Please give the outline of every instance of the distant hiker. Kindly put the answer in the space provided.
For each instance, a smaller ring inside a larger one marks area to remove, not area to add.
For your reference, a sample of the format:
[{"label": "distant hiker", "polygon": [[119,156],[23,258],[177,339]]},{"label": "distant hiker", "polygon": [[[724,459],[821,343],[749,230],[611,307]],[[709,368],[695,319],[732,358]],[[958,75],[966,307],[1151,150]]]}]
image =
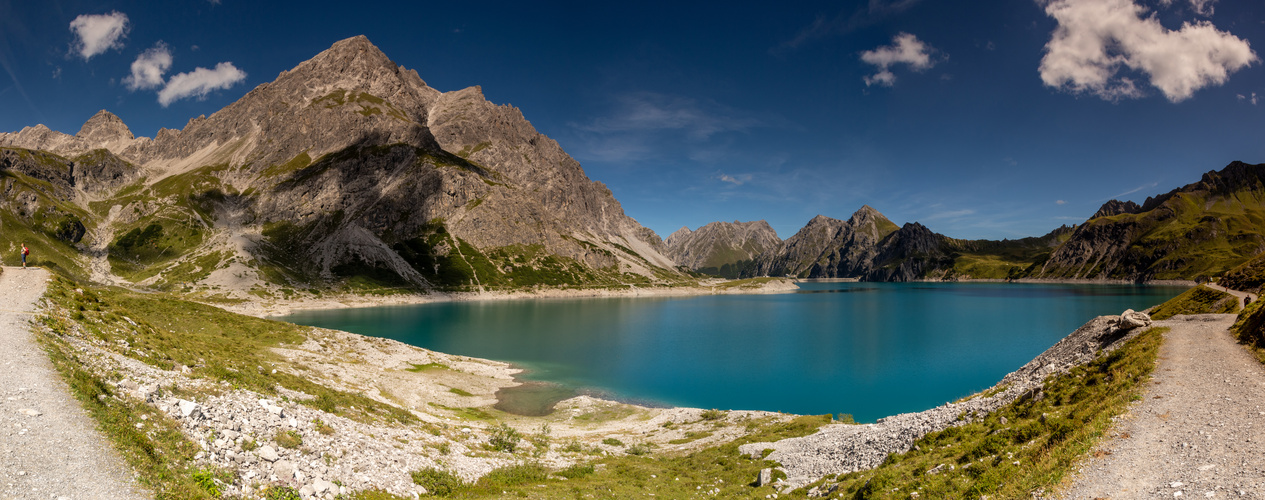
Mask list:
[{"label": "distant hiker", "polygon": [[21,245],[21,253],[22,265],[24,269],[26,266],[26,261],[30,251],[28,247],[23,242]]}]

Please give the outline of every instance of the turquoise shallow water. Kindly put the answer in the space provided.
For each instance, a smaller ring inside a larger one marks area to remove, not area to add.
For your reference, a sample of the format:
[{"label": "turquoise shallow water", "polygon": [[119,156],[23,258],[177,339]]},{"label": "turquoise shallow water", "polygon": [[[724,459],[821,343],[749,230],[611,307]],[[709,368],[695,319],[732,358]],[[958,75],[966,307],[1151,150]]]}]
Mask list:
[{"label": "turquoise shallow water", "polygon": [[991,386],[1094,316],[1150,307],[1185,291],[1182,287],[981,283],[802,283],[800,293],[656,298],[551,299],[449,303],[304,312],[276,319],[398,340],[437,351],[512,362],[529,370],[526,378],[642,403],[709,408],[770,410],[802,414],[849,413],[862,422],[893,414],[923,410]]}]

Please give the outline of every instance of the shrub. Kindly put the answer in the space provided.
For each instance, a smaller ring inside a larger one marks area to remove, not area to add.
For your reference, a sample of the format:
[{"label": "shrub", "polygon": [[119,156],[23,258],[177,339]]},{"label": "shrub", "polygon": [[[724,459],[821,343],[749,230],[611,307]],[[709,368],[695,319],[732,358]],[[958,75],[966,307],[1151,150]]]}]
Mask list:
[{"label": "shrub", "polygon": [[429,468],[411,472],[411,476],[414,483],[423,487],[432,495],[445,497],[451,495],[464,485],[459,477],[452,473],[444,470],[433,468]]},{"label": "shrub", "polygon": [[491,433],[488,444],[494,450],[511,453],[515,450],[522,437],[518,431],[502,422],[491,429]]},{"label": "shrub", "polygon": [[710,421],[719,420],[725,417],[726,412],[715,409],[712,409],[703,411],[700,415],[701,419]]},{"label": "shrub", "polygon": [[292,449],[297,448],[302,444],[302,439],[300,434],[293,430],[288,430],[286,431],[278,431],[274,439],[277,444],[283,447]]},{"label": "shrub", "polygon": [[623,442],[615,438],[606,438],[601,442],[606,445],[622,447],[626,445]]}]

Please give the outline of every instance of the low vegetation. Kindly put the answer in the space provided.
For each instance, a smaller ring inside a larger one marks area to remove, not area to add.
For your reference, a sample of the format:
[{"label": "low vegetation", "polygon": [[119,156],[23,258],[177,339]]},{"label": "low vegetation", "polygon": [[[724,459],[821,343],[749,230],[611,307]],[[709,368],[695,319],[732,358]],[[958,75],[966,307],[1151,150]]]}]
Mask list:
[{"label": "low vegetation", "polygon": [[1044,391],[1028,395],[980,420],[924,436],[908,453],[891,455],[880,468],[826,479],[811,486],[838,484],[843,496],[853,498],[910,498],[915,491],[922,498],[1028,498],[1059,483],[1111,425],[1113,417],[1124,412],[1130,402],[1138,400],[1144,383],[1152,372],[1164,329],[1152,328],[1142,333],[1111,354],[1047,381]]},{"label": "low vegetation", "polygon": [[1252,303],[1241,312],[1231,330],[1240,343],[1248,347],[1261,363],[1265,363],[1265,309],[1260,300]]},{"label": "low vegetation", "polygon": [[302,377],[279,356],[271,351],[272,347],[303,342],[307,337],[297,325],[236,314],[213,307],[177,299],[161,294],[145,294],[117,289],[93,288],[58,276],[50,283],[46,296],[56,307],[52,315],[74,323],[79,336],[101,347],[166,370],[187,367],[192,376],[227,382],[232,387],[252,390],[264,395],[275,395],[279,386],[315,396],[300,403],[331,413],[360,420],[412,422],[417,418],[405,410],[378,402],[362,395],[330,389]]},{"label": "low vegetation", "polygon": [[1240,307],[1238,298],[1230,294],[1201,285],[1190,289],[1162,304],[1154,308],[1150,314],[1153,319],[1160,320],[1167,319],[1180,314],[1231,313],[1237,313]]}]

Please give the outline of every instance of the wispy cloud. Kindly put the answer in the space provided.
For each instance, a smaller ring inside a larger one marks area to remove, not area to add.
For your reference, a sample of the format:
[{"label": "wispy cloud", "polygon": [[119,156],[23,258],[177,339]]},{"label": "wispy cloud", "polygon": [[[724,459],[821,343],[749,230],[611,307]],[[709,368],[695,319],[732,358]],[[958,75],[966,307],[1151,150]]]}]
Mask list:
[{"label": "wispy cloud", "polygon": [[906,33],[900,33],[893,38],[893,44],[862,52],[860,57],[862,61],[876,66],[879,70],[875,75],[863,77],[867,87],[876,84],[890,87],[894,84],[896,79],[895,74],[891,72],[891,67],[898,64],[905,64],[915,71],[922,71],[933,67],[936,63],[931,56],[935,49],[927,45],[912,34]]},{"label": "wispy cloud", "polygon": [[[1107,100],[1143,97],[1135,77],[1145,79],[1174,103],[1189,99],[1198,89],[1224,83],[1232,73],[1259,60],[1247,41],[1217,28],[1208,21],[1184,22],[1179,30],[1169,30],[1161,25],[1156,15],[1132,0],[1036,0],[1059,25],[1046,45],[1039,71],[1045,85],[1075,93],[1088,93]],[[1197,11],[1211,10],[1211,1],[1192,1]],[[1121,74],[1126,69],[1134,73],[1132,77]]]},{"label": "wispy cloud", "polygon": [[212,91],[229,88],[246,78],[246,73],[237,68],[230,62],[221,62],[214,69],[198,68],[191,72],[181,73],[173,76],[158,94],[158,102],[165,107],[177,100],[192,97],[203,98]]},{"label": "wispy cloud", "polygon": [[129,30],[129,20],[125,14],[115,11],[108,14],[96,15],[80,15],[73,20],[69,26],[76,38],[72,43],[72,51],[79,54],[85,61],[110,49],[121,49],[124,45],[122,40]]},{"label": "wispy cloud", "polygon": [[923,218],[927,220],[932,220],[953,219],[975,214],[977,210],[969,209],[958,209],[960,210],[941,211],[935,212]]},{"label": "wispy cloud", "polygon": [[1124,197],[1141,191],[1147,189],[1154,188],[1158,186],[1158,182],[1154,182],[1142,185],[1118,194],[1112,196],[1110,199],[1119,199]]},{"label": "wispy cloud", "polygon": [[743,131],[759,125],[759,121],[749,117],[743,117],[733,110],[714,103],[703,103],[691,98],[648,92],[636,92],[618,96],[615,113],[576,127],[589,132],[605,133],[665,130],[679,131],[694,139],[707,139],[720,132]]},{"label": "wispy cloud", "polygon": [[792,38],[770,49],[771,53],[778,54],[794,50],[807,43],[832,36],[848,34],[857,29],[872,25],[896,14],[901,13],[916,4],[921,0],[869,0],[866,5],[856,8],[846,8],[833,17],[819,16],[811,23],[803,28]]},{"label": "wispy cloud", "polygon": [[1237,94],[1238,101],[1244,101],[1249,102],[1254,106],[1258,104],[1258,97],[1257,93],[1253,92],[1249,94],[1251,96],[1246,96],[1242,94]]},{"label": "wispy cloud", "polygon": [[752,180],[753,176],[750,174],[744,174],[732,175],[721,173],[716,178],[722,182],[728,183],[736,186],[740,186]]},{"label": "wispy cloud", "polygon": [[134,91],[140,89],[150,89],[160,87],[164,82],[164,75],[174,62],[169,49],[161,40],[153,47],[142,53],[131,65],[131,74],[123,79],[123,82],[128,89]]},{"label": "wispy cloud", "polygon": [[1060,199],[1058,200],[1056,200],[1055,203],[1057,205],[1066,205],[1067,203],[1067,201]]}]

